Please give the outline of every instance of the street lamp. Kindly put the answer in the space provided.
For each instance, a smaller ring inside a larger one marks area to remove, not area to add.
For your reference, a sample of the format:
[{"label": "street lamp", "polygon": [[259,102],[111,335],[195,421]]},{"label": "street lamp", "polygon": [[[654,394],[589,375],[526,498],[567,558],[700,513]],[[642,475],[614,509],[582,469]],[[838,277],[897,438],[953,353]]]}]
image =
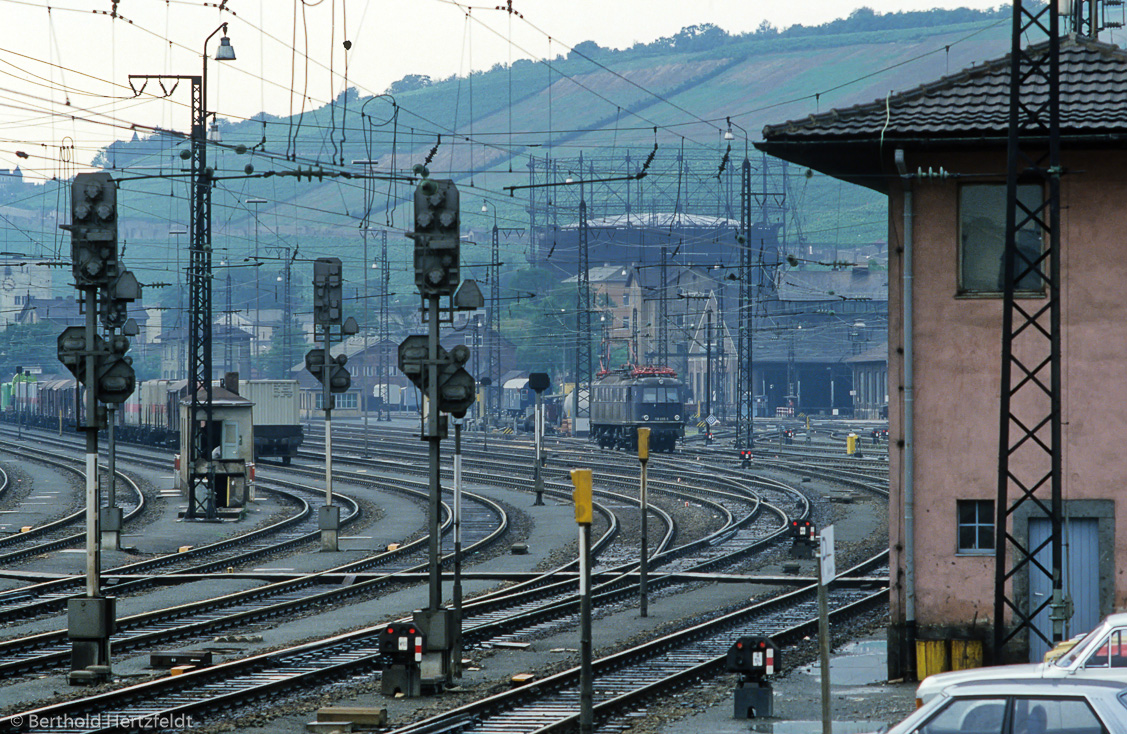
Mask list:
[{"label": "street lamp", "polygon": [[736,139],[732,129],[734,127],[740,130],[743,134],[745,145],[745,160],[749,159],[748,150],[748,135],[746,129],[736,123],[732,122],[730,115],[726,120],[728,126],[723,136],[725,141],[730,141]]}]

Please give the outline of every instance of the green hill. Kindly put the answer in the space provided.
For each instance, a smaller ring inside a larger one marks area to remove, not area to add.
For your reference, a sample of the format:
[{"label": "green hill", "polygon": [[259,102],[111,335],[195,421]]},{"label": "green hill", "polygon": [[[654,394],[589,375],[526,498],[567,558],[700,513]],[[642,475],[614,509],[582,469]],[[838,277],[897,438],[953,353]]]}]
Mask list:
[{"label": "green hill", "polygon": [[[524,60],[488,71],[436,81],[410,76],[392,85],[387,95],[372,97],[350,90],[329,105],[290,119],[263,115],[248,121],[219,120],[223,141],[208,152],[218,176],[213,199],[213,237],[217,258],[240,266],[258,248],[260,276],[274,278],[279,263],[265,258],[297,254],[298,261],[331,254],[344,258],[348,288],[363,288],[363,227],[390,230],[394,290],[410,301],[409,242],[401,234],[409,228],[411,183],[385,179],[408,174],[414,164],[427,161],[433,176],[455,178],[462,193],[463,229],[484,244],[495,219],[501,227],[528,228],[527,193],[508,194],[503,187],[529,183],[529,159],[598,161],[594,177],[627,174],[626,155],[634,168],[658,147],[646,181],[630,184],[632,195],[651,203],[683,184],[676,176],[679,155],[714,173],[728,147],[721,134],[731,116],[736,136],[727,165],[735,168],[743,156],[743,128],[753,142],[763,125],[880,97],[1006,52],[1010,12],[962,10],[877,15],[866,9],[819,27],[769,28],[734,37],[712,26],[688,28],[675,36],[623,50],[607,50],[587,41],[549,64]],[[122,179],[122,210],[129,265],[147,282],[179,282],[175,238],[168,231],[186,226],[188,186],[179,152],[186,146],[182,135],[160,133],[110,145],[97,159]],[[850,246],[883,241],[886,236],[884,202],[872,193],[817,176],[795,176],[788,194],[792,238]],[[41,206],[56,207],[58,183],[28,187],[5,209],[11,222],[39,235],[60,254],[53,224],[42,224]],[[507,270],[524,264],[528,246],[519,238],[506,238],[502,256]],[[682,197],[683,211],[716,213],[717,203]],[[346,177],[366,170],[356,160],[379,160],[373,170],[384,179]],[[468,247],[465,258],[469,264],[486,262],[485,250]],[[369,263],[379,254],[379,233],[369,239]],[[251,280],[250,269],[238,267],[235,285]],[[294,282],[306,287],[308,264]],[[246,204],[250,198],[266,198],[268,204]],[[174,301],[169,287],[162,299]]]}]

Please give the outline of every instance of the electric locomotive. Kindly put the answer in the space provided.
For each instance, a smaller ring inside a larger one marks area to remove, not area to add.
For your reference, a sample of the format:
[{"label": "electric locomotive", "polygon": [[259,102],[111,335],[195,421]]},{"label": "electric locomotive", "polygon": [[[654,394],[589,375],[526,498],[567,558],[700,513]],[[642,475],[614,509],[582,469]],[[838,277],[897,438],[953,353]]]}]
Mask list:
[{"label": "electric locomotive", "polygon": [[676,440],[684,435],[685,400],[686,388],[671,368],[662,367],[628,366],[623,368],[599,373],[597,381],[593,383],[590,407],[591,423],[590,436],[603,448],[637,449],[637,427],[651,428],[650,448],[655,451],[673,452]]}]

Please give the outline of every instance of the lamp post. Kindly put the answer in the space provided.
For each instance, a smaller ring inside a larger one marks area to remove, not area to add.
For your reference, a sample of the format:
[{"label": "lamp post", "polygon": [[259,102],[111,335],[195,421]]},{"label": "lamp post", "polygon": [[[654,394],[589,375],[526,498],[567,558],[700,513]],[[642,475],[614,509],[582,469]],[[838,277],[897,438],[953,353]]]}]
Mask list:
[{"label": "lamp post", "polygon": [[[191,134],[192,174],[192,191],[190,233],[191,258],[190,267],[191,306],[190,327],[190,352],[191,366],[188,377],[189,402],[189,497],[185,519],[197,519],[201,514],[208,520],[216,517],[216,491],[212,458],[213,389],[212,330],[211,206],[212,172],[207,165],[205,132],[209,115],[207,108],[207,45],[216,34],[223,32],[215,57],[216,61],[235,60],[234,50],[226,34],[227,24],[223,23],[204,39],[198,104],[192,104],[196,115]],[[202,409],[204,419],[202,428],[198,419]],[[205,398],[200,400],[201,386]],[[199,488],[205,490],[201,498]]]},{"label": "lamp post", "polygon": [[223,35],[215,54],[215,61],[231,61],[237,58],[227,34],[227,23],[223,23],[206,37],[203,46],[201,75],[129,75],[129,80],[190,80],[192,119],[189,148],[180,155],[191,163],[191,193],[189,231],[190,252],[189,273],[190,307],[188,371],[189,433],[187,437],[188,497],[185,520],[216,519],[216,510],[211,426],[213,422],[212,347],[211,191],[214,172],[207,164],[207,121],[215,115],[207,111],[207,47],[212,38],[222,31]]}]

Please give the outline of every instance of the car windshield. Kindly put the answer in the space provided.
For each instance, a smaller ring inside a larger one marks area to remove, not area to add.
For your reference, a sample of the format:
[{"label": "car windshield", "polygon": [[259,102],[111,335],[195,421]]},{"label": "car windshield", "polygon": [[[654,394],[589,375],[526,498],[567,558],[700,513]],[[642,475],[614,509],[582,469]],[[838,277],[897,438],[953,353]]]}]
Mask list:
[{"label": "car windshield", "polygon": [[1101,625],[1090,632],[1080,640],[1068,651],[1054,662],[1056,666],[1064,668],[1071,667],[1076,661],[1080,655],[1093,639],[1105,634],[1105,628]]}]

